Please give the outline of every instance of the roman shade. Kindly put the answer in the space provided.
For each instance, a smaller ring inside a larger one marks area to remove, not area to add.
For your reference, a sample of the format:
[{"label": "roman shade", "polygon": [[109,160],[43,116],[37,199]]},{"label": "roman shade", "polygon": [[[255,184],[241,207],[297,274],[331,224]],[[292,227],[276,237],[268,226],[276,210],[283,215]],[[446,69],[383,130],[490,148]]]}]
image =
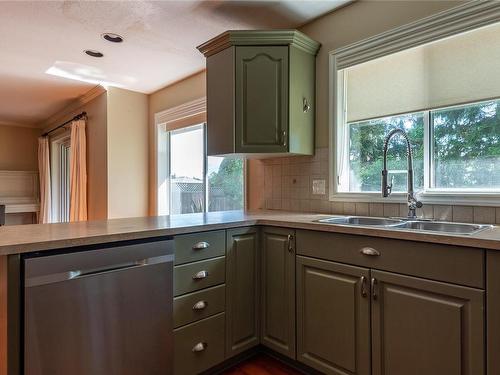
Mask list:
[{"label": "roman shade", "polygon": [[350,122],[430,109],[500,97],[500,24],[496,24],[383,57],[344,69],[340,74],[344,74],[346,98],[346,121]]}]

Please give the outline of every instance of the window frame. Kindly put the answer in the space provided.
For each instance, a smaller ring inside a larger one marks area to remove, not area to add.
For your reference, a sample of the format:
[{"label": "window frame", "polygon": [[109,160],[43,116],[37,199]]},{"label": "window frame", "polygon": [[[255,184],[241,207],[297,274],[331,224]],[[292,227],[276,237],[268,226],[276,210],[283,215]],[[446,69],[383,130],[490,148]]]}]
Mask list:
[{"label": "window frame", "polygon": [[[495,23],[500,22],[500,3],[490,2],[469,2],[450,9],[347,46],[329,52],[329,159],[330,171],[329,182],[331,187],[329,195],[330,201],[349,202],[371,202],[402,203],[406,202],[406,193],[395,193],[384,199],[379,192],[340,192],[338,181],[340,162],[345,167],[345,161],[340,161],[339,150],[345,151],[346,144],[340,145],[339,139],[348,141],[348,137],[343,137],[342,133],[346,128],[345,116],[346,110],[345,95],[346,91],[344,69],[365,62],[384,56],[448,37],[470,30]],[[457,191],[443,190],[427,188],[419,194],[419,198],[425,203],[438,204],[464,204],[497,206],[500,201],[500,191],[488,192],[467,191],[463,190]],[[432,140],[430,118],[430,111],[418,111],[427,112],[424,116],[424,187],[430,186],[432,179],[432,164],[431,155]]]},{"label": "window frame", "polygon": [[[70,188],[69,175],[65,176],[62,172],[63,167],[70,165],[70,152],[71,134],[69,130],[50,138],[50,144],[51,183],[51,212],[52,222],[69,222],[69,200]],[[63,180],[64,176],[68,178]]]},{"label": "window frame", "polygon": [[[204,195],[204,209],[201,213],[213,212],[208,210],[208,197],[209,193],[208,184],[208,176],[207,133],[206,110],[206,98],[204,97],[173,108],[162,111],[155,114],[154,134],[155,142],[155,156],[154,161],[155,175],[155,186],[153,214],[157,216],[162,215],[170,215],[171,198],[170,189],[170,159],[168,156],[170,153],[170,137],[171,131],[190,128],[199,125],[203,125],[204,143],[204,161],[203,169],[205,190]],[[243,158],[243,210],[247,210],[247,160]],[[172,123],[182,124],[167,131],[167,125]],[[165,153],[167,157],[163,157],[161,153]],[[165,186],[161,185],[164,180]]]}]

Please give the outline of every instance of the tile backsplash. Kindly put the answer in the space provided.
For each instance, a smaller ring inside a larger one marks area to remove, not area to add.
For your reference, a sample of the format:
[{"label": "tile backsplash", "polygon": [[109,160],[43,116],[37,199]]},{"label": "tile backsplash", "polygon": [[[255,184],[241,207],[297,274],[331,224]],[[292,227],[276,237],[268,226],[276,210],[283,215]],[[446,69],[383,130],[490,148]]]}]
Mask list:
[{"label": "tile backsplash", "polygon": [[[259,204],[260,208],[289,211],[372,216],[407,216],[407,205],[396,203],[371,203],[329,202],[329,180],[328,148],[317,148],[314,156],[305,156],[265,159],[259,161],[263,177],[264,196]],[[449,221],[500,224],[500,202],[498,207],[443,205],[431,205],[427,204],[417,212],[419,216],[432,219]],[[251,186],[253,181],[248,181]]]}]

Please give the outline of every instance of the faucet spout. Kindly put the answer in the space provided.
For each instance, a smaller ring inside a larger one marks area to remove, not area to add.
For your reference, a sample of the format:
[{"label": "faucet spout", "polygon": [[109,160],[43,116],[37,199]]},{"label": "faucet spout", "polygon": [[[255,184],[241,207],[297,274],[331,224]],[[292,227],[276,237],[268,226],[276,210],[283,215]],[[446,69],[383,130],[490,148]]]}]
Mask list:
[{"label": "faucet spout", "polygon": [[385,198],[392,194],[393,182],[389,183],[388,182],[387,159],[388,147],[391,140],[394,136],[399,134],[405,139],[407,148],[407,194],[408,214],[408,218],[417,218],[416,209],[420,208],[424,205],[416,199],[414,189],[414,183],[412,146],[407,133],[403,129],[397,128],[389,132],[384,141],[383,150],[383,159],[382,182],[382,196]]}]

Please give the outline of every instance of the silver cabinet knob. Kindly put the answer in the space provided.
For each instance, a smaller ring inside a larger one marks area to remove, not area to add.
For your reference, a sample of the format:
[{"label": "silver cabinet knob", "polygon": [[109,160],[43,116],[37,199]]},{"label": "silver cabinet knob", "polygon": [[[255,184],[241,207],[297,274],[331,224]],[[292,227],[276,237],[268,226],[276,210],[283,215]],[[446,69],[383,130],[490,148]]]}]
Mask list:
[{"label": "silver cabinet knob", "polygon": [[193,245],[192,249],[195,250],[201,250],[206,249],[210,247],[210,244],[208,242],[204,241],[201,241]]},{"label": "silver cabinet knob", "polygon": [[307,99],[305,98],[303,98],[303,104],[302,108],[304,113],[308,113],[310,111],[311,107],[311,106]]},{"label": "silver cabinet knob", "polygon": [[192,349],[192,353],[193,352],[195,353],[204,351],[208,346],[208,344],[203,342],[199,342],[201,343],[197,343]]},{"label": "silver cabinet knob", "polygon": [[193,276],[193,280],[200,280],[206,278],[208,275],[208,271],[203,270],[198,272]]},{"label": "silver cabinet knob", "polygon": [[381,254],[379,251],[373,248],[369,247],[363,247],[360,251],[363,255],[372,256],[380,256]]},{"label": "silver cabinet knob", "polygon": [[208,303],[207,302],[202,300],[203,301],[199,301],[193,305],[192,309],[195,310],[204,310],[208,305]]}]

